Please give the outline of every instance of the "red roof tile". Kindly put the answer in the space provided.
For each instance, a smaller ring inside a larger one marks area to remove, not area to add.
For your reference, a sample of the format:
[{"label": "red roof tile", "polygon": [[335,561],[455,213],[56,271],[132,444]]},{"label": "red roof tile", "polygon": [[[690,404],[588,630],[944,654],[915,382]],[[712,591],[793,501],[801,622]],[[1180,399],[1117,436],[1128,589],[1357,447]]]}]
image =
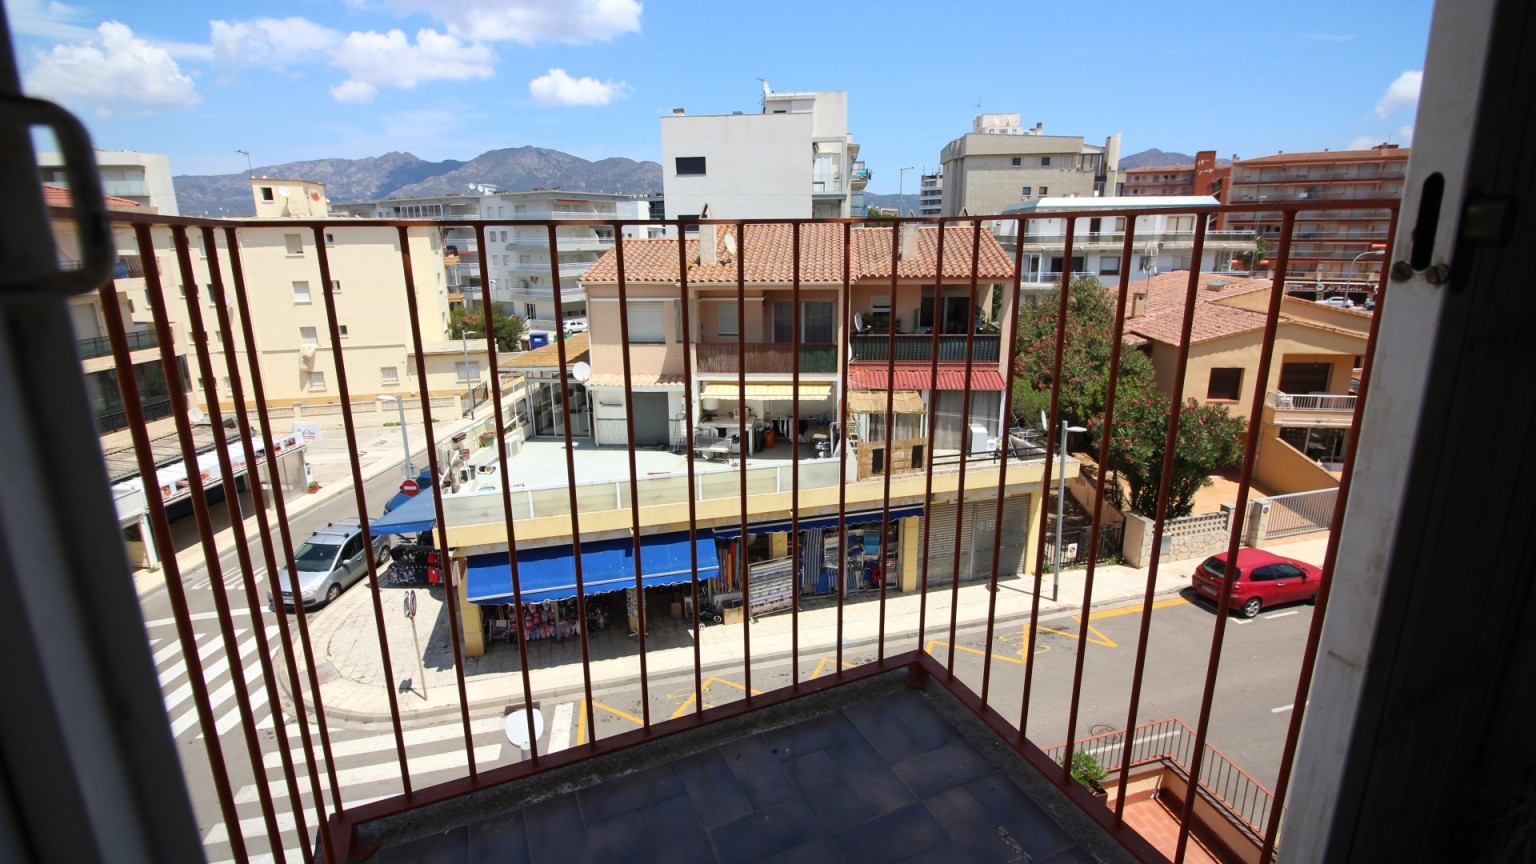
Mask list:
[{"label": "red roof tile", "polygon": [[[69,189],[51,184],[43,184],[46,206],[57,207],[73,207],[73,202]],[[102,198],[109,209],[134,208],[140,207],[138,203],[130,199],[107,195]]]},{"label": "red roof tile", "polygon": [[1395,148],[1375,148],[1364,150],[1329,151],[1313,152],[1282,153],[1248,159],[1234,160],[1238,165],[1259,164],[1281,164],[1297,162],[1317,163],[1373,161],[1384,159],[1399,160],[1407,160],[1410,154],[1410,148],[1397,147]]},{"label": "red roof tile", "polygon": [[[1262,328],[1267,317],[1264,313],[1228,305],[1217,301],[1258,291],[1271,290],[1271,280],[1234,277],[1218,273],[1202,273],[1195,297],[1196,306],[1190,339],[1196,343]],[[1129,345],[1152,341],[1178,346],[1182,341],[1182,323],[1190,274],[1185,271],[1174,271],[1131,283],[1132,292],[1146,292],[1146,314],[1125,321],[1125,340]]]},{"label": "red roof tile", "polygon": [[[793,226],[789,224],[745,225],[741,242],[736,243],[746,283],[787,283],[793,281]],[[802,283],[840,283],[843,278],[844,225],[808,222],[800,227],[800,276]],[[622,242],[627,282],[679,282],[677,239],[628,239]],[[849,239],[853,252],[849,274],[851,279],[890,277],[891,228],[851,228]],[[717,263],[699,264],[700,241],[696,238],[685,240],[689,284],[735,284],[738,266],[733,254],[727,251],[726,237],[736,238],[736,226],[717,227]],[[897,276],[910,279],[935,278],[938,234],[936,226],[918,229],[917,254],[898,262]],[[946,227],[943,278],[950,279],[969,278],[971,269],[972,228]],[[1011,259],[989,232],[981,230],[979,279],[1009,279],[1013,273]],[[618,250],[608,249],[580,280],[585,283],[616,283],[618,279]]]}]

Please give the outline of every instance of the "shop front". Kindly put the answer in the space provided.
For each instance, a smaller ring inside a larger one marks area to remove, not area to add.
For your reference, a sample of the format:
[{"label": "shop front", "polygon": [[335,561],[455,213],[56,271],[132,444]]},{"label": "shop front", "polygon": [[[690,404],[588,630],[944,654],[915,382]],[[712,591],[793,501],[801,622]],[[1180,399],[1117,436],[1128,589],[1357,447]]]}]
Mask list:
[{"label": "shop front", "polygon": [[[804,456],[830,456],[837,407],[832,382],[802,381],[797,389],[790,381],[748,383],[744,389],[735,381],[704,381],[700,389],[701,395],[697,414],[695,447],[708,458],[711,447],[734,455],[744,451],[749,455],[775,455],[790,459],[794,443],[805,447]],[[746,434],[744,448],[742,434],[744,426]]]}]

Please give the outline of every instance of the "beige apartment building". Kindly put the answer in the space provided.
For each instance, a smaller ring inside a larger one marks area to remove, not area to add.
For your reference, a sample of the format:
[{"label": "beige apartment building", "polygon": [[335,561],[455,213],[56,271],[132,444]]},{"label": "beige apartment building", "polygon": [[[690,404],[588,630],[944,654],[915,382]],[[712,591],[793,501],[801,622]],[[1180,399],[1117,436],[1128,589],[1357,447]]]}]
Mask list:
[{"label": "beige apartment building", "polygon": [[1048,197],[1117,196],[1120,179],[1119,164],[1120,134],[1109,135],[1102,147],[1086,143],[1082,136],[1045,135],[1042,124],[1026,129],[1019,125],[1019,114],[978,114],[970,132],[948,143],[941,152],[943,216],[1000,214],[1008,206]]}]

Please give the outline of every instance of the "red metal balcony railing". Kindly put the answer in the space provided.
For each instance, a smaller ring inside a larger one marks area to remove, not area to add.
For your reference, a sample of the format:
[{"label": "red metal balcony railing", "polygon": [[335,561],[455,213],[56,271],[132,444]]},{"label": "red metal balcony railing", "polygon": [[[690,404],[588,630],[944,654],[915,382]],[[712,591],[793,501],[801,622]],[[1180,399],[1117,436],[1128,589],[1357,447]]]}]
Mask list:
[{"label": "red metal balcony railing", "polygon": [[[176,637],[155,647],[186,673],[166,703],[192,707],[172,728],[207,756],[188,760],[208,838],[235,858],[315,855],[335,863],[360,853],[358,827],[899,667],[940,682],[1115,839],[1144,861],[1163,860],[1124,820],[1123,797],[1111,810],[1085,796],[1067,770],[1076,749],[1114,750],[1101,739],[1077,743],[1098,718],[1120,729],[1141,729],[1157,592],[1192,341],[1202,274],[1191,270],[1174,298],[1168,392],[1135,396],[1135,411],[1165,405],[1148,566],[1129,609],[1140,616],[1133,638],[1107,639],[1095,614],[1098,556],[1087,556],[1076,620],[1046,618],[1042,606],[1050,520],[1044,497],[1058,485],[1065,416],[1062,385],[1038,393],[1047,416],[1036,451],[1016,460],[939,433],[1022,411],[1013,385],[990,397],[969,388],[887,403],[879,448],[892,454],[896,411],[926,411],[925,439],[904,442],[913,464],[869,474],[851,455],[848,362],[819,345],[691,344],[695,273],[737,294],[737,333],[745,333],[747,273],[782,263],[798,322],[805,257],[820,254],[819,297],[835,272],[841,332],[850,333],[854,283],[890,294],[924,281],[969,294],[971,309],[994,282],[1004,284],[1000,333],[856,336],[853,363],[925,362],[934,382],[941,362],[1019,369],[1020,351],[1037,351],[1057,383],[1068,380],[1068,293],[1042,295],[1058,326],[1022,347],[1020,253],[1011,254],[1011,277],[996,275],[1001,253],[981,226],[1002,216],[914,220],[932,241],[930,259],[902,253],[902,232],[839,220],[705,222],[734,232],[714,264],[702,265],[675,241],[624,240],[592,268],[586,290],[612,290],[618,314],[593,318],[590,379],[558,339],[548,379],[491,377],[487,403],[463,429],[426,422],[419,545],[446,551],[447,567],[429,652],[399,642],[397,575],[376,553],[371,519],[383,503],[362,468],[364,452],[384,446],[359,431],[381,370],[373,355],[350,355],[340,308],[362,289],[330,259],[326,233],[368,235],[397,260],[396,297],[379,288],[369,303],[405,310],[400,359],[416,386],[396,391],[418,418],[433,414],[428,361],[431,290],[417,291],[426,237],[448,226],[468,230],[481,248],[494,221],[211,220],[114,213],[136,236],[165,379],[180,381],[179,358],[188,357],[196,393],[170,387],[169,410],[191,506],[175,525],[159,495],[144,496]],[[340,609],[273,614],[268,596],[302,592],[295,553],[316,520],[299,516],[274,422],[287,382],[263,378],[263,368],[291,368],[294,333],[257,330],[259,293],[268,277],[243,234],[298,231],[320,299],[306,311],[323,347],[305,354],[341,407],[341,427],[325,430],[348,453],[332,504],[359,521],[361,594],[347,625],[346,648],[377,673],[353,681],[340,707],[329,701],[339,642],[316,643]],[[730,372],[743,399],[753,368],[789,375],[788,396],[715,422],[745,442],[775,423],[786,441],[773,490],[759,488],[754,455],[711,466],[694,455],[704,372]],[[834,583],[816,600],[792,574],[778,625],[700,628],[701,600],[735,594],[749,610],[778,586],[733,543],[769,523],[786,535],[790,574],[818,561]],[[1210,737],[1232,596],[1226,579],[1189,701],[1183,768],[1231,804]],[[523,618],[540,597],[534,568],[553,520],[527,517],[524,472],[555,471],[569,499],[554,529],[569,545],[570,617]],[[512,616],[496,634],[508,642],[504,661],[467,663],[466,650],[479,639],[465,573],[503,539]],[[1287,714],[1271,787],[1284,800],[1327,602],[1338,533],[1333,531]],[[645,560],[660,524],[687,536],[667,565],[684,600],[685,635],[668,642],[646,632],[667,617],[647,608]],[[546,704],[572,698],[558,746],[526,717],[527,755],[483,745],[486,729],[501,730],[507,705]],[[1264,413],[1285,280],[1264,284],[1264,326],[1241,396],[1251,418]],[[178,461],[144,429],[154,406],[125,375],[121,395],[141,477],[152,478]],[[683,334],[680,381],[633,368],[631,324]],[[656,425],[683,433],[674,469],[646,486],[705,490],[652,507],[639,490]],[[1095,442],[1086,546],[1096,550],[1108,527],[1106,479],[1115,473],[1107,435]],[[1239,553],[1258,453],[1260,424],[1244,433],[1227,554]],[[635,640],[598,642],[598,591],[633,590]],[[1379,318],[1372,319],[1332,525],[1341,525]],[[1127,267],[1106,285],[1114,308],[1107,369],[1121,369],[1132,275]],[[584,436],[638,443],[595,455],[625,465],[617,484],[584,484]],[[100,297],[118,367],[128,368],[132,345],[111,283]],[[1264,203],[1284,221],[1270,248],[1275,272],[1286,273],[1300,202]],[[512,471],[513,451],[541,434],[560,441],[559,455]],[[360,742],[344,720],[361,700],[379,704],[378,738]],[[1088,651],[1123,650],[1125,677],[1087,675]],[[1110,374],[1094,421],[1109,429],[1127,409]],[[539,222],[556,254],[559,226],[590,225],[623,234],[625,221],[566,220]],[[625,266],[642,243],[671,243],[676,267],[647,255],[643,270]],[[262,466],[249,495],[209,500],[209,487],[233,488],[246,466]],[[448,478],[463,468],[490,485],[465,505]],[[1273,853],[1280,811],[1245,816]],[[435,713],[418,714],[413,676],[431,673]],[[1185,796],[1175,861],[1184,859],[1194,796]],[[1120,743],[1119,785],[1138,756],[1134,735]],[[1016,487],[1032,503],[1016,526],[1004,512]],[[1396,200],[1327,203],[1394,215]],[[373,752],[366,792],[347,760]],[[492,333],[479,346],[497,369],[506,356]],[[483,441],[493,459],[460,462],[471,441]],[[914,585],[893,582],[890,561],[909,563]],[[630,315],[636,304],[660,302],[677,314]],[[1001,594],[1026,598],[1017,615],[1000,615]],[[1194,216],[1253,212],[1242,205],[1194,209]],[[477,265],[482,304],[492,303],[484,258]],[[976,615],[961,620],[962,582],[986,593],[965,595]],[[174,272],[161,272],[155,249],[174,248]],[[1128,208],[1098,213],[1106,218],[1169,214]],[[207,432],[192,429],[193,398],[208,418]],[[597,572],[604,553],[633,570]],[[1132,260],[1138,240],[1126,230],[1121,259]],[[1190,261],[1201,262],[1206,233],[1199,227]],[[1010,543],[1024,551],[1005,570],[1002,549]],[[1036,742],[1064,739],[1057,761]],[[173,342],[173,322],[186,324],[188,345]],[[637,701],[609,705],[619,684]],[[1069,226],[1061,258],[1070,261],[1076,237]],[[814,518],[816,548],[800,529]],[[194,435],[212,435],[212,450],[197,447]]]}]

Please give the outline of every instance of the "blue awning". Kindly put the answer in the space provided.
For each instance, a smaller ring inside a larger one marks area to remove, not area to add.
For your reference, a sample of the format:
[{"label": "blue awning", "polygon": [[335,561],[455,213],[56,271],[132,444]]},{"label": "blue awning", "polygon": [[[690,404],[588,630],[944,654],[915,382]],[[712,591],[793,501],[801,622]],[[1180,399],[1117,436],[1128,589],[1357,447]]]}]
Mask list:
[{"label": "blue awning", "polygon": [[369,526],[372,536],[418,533],[432,529],[435,525],[436,517],[433,495],[430,488],[424,488],[416,496],[412,497],[379,519],[372,521]]},{"label": "blue awning", "polygon": [[[524,603],[573,598],[577,595],[573,550],[569,545],[517,551],[521,595]],[[583,588],[588,595],[619,590],[635,586],[634,542],[629,538],[582,543]],[[687,531],[641,537],[642,584],[647,587],[690,583],[693,572]],[[510,566],[506,553],[469,556],[467,560],[467,598],[472,602],[487,604],[511,604],[513,600]],[[699,580],[713,578],[719,567],[713,536],[701,531],[697,544]]]},{"label": "blue awning", "polygon": [[[754,534],[785,533],[792,530],[795,523],[785,518],[768,522],[748,523],[748,531]],[[838,513],[802,518],[797,522],[799,530],[836,528],[839,521]],[[878,523],[882,520],[882,508],[848,513],[844,523],[850,526],[859,524]],[[890,507],[889,517],[892,522],[898,519],[924,515],[923,505]],[[713,530],[716,538],[727,540],[741,537],[741,527],[738,522],[728,525],[718,525]]]}]

